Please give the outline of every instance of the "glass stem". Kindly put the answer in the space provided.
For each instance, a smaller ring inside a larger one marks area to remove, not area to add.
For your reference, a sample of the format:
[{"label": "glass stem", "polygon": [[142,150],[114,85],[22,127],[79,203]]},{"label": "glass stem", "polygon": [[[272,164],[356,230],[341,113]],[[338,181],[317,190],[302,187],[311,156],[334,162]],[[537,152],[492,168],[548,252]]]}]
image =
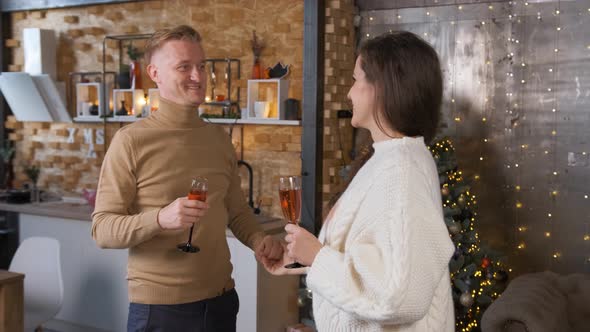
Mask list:
[{"label": "glass stem", "polygon": [[188,244],[191,245],[192,243],[192,233],[193,235],[194,223],[190,228],[189,235]]}]

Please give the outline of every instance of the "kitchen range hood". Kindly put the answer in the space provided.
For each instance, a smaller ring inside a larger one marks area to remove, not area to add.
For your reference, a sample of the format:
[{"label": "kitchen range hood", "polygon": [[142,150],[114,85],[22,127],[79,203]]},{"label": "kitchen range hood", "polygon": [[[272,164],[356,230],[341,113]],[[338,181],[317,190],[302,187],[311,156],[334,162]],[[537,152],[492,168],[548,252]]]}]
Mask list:
[{"label": "kitchen range hood", "polygon": [[0,89],[17,121],[50,122],[73,122],[65,106],[63,93],[60,93],[59,88],[63,91],[63,83],[59,87],[54,80],[56,76],[55,55],[56,43],[54,31],[35,28],[25,28],[23,32],[23,44],[25,61],[24,72],[4,72],[0,74]]}]

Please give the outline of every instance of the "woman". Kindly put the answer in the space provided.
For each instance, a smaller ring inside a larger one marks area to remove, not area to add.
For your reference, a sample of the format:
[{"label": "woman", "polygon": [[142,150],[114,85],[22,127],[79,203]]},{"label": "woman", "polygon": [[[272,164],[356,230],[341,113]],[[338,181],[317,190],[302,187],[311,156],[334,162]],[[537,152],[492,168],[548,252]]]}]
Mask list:
[{"label": "woman", "polygon": [[[307,286],[313,293],[313,309],[318,331],[454,331],[454,314],[448,263],[454,249],[443,220],[438,174],[432,157],[425,144],[434,136],[438,122],[442,95],[442,78],[439,60],[433,48],[414,34],[407,32],[397,32],[380,36],[366,42],[361,49],[355,65],[353,77],[355,81],[348,94],[353,106],[352,126],[369,129],[374,144],[366,161],[354,176],[325,221],[318,239],[301,227],[286,225],[287,254],[281,262],[264,260],[265,267],[273,274],[307,273]],[[294,260],[309,267],[294,271],[284,269],[283,264]]]}]

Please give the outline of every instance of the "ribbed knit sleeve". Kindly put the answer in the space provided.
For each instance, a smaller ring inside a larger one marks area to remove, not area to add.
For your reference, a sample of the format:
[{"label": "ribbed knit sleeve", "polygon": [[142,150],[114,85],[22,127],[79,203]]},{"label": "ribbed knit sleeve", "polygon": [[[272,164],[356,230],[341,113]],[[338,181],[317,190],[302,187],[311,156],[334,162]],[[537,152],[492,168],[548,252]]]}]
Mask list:
[{"label": "ribbed knit sleeve", "polygon": [[[356,214],[355,225],[364,224],[364,230],[355,237],[346,240],[344,253],[325,245],[316,257],[308,273],[307,282],[310,288],[335,306],[361,319],[382,322],[398,319],[396,316],[408,285],[409,265],[408,237],[406,222],[400,215],[394,215],[396,200],[388,202],[389,196],[386,190],[387,179],[380,179],[371,189],[358,211],[348,211],[344,206],[342,214]],[[344,230],[338,220],[332,220],[335,224],[331,232],[337,233]]]},{"label": "ribbed knit sleeve", "polygon": [[97,244],[103,248],[129,248],[152,238],[162,231],[157,221],[159,209],[156,209],[138,214],[130,215],[130,207],[136,195],[135,153],[131,139],[123,129],[117,132],[105,156],[101,169],[97,192],[96,206],[92,216],[92,235]]}]

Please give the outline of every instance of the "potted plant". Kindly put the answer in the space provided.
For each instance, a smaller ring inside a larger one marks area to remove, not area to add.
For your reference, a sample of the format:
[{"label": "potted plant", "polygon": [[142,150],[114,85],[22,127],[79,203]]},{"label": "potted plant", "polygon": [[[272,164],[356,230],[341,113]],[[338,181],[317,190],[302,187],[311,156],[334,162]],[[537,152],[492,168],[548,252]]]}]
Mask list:
[{"label": "potted plant", "polygon": [[4,141],[4,146],[0,148],[0,156],[2,159],[4,170],[4,176],[2,179],[2,189],[10,189],[12,185],[12,169],[11,160],[14,153],[15,149],[11,142],[7,140]]},{"label": "potted plant", "polygon": [[265,46],[264,43],[260,40],[258,38],[254,29],[253,32],[253,37],[251,41],[251,46],[254,58],[254,60],[252,72],[252,79],[258,79],[262,78],[262,70],[260,62],[260,57],[261,53]]}]

